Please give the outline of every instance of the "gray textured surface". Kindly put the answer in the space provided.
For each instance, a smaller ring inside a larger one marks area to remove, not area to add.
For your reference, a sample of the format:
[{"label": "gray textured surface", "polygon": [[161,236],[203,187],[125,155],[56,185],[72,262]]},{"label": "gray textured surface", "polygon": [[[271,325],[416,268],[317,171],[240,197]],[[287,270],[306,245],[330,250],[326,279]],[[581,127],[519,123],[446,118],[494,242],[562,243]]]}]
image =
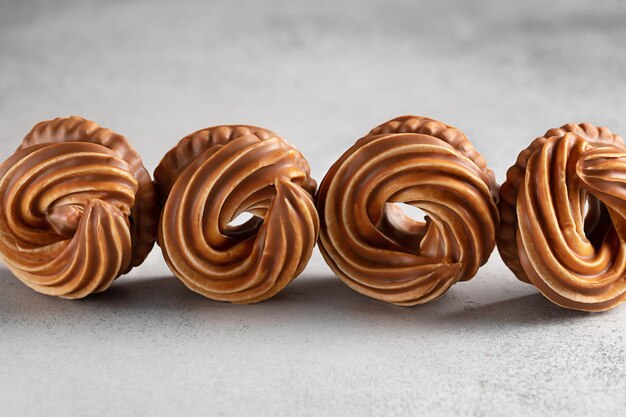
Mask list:
[{"label": "gray textured surface", "polygon": [[[626,134],[626,5],[620,1],[502,2],[249,2],[10,2],[0,0],[0,156],[6,158],[35,121],[77,113],[129,136],[152,171],[162,154],[185,134],[208,125],[243,122],[271,128],[294,142],[309,159],[317,179],[359,135],[379,123],[404,112],[427,115],[461,127],[481,150],[500,179],[521,148],[548,128],[572,121],[589,121]],[[269,416],[316,415],[554,415],[623,415],[626,404],[626,307],[596,316],[566,311],[547,303],[533,288],[517,282],[495,254],[473,281],[455,286],[445,297],[428,305],[409,309],[385,305],[354,294],[334,278],[317,253],[304,274],[275,299],[255,306],[234,306],[208,301],[188,291],[172,277],[155,250],[147,264],[115,283],[110,292],[75,303],[36,295],[0,268],[0,416],[212,415]]]}]

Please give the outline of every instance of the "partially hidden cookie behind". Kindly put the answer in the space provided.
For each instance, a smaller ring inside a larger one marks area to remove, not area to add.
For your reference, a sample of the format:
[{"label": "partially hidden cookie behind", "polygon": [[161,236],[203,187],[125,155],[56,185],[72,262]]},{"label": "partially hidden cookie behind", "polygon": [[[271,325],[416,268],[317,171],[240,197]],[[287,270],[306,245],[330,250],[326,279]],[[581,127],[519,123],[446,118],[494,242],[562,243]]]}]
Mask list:
[{"label": "partially hidden cookie behind", "polygon": [[[311,177],[308,163],[297,149],[287,141],[269,130],[252,126],[232,125],[207,128],[188,135],[166,154],[155,172],[155,180],[164,207],[159,224],[158,243],[171,270],[188,288],[210,299],[238,303],[255,303],[273,297],[302,272],[310,257],[318,236],[319,222],[313,201],[316,183]],[[253,216],[241,225],[231,222],[244,212]]]},{"label": "partially hidden cookie behind", "polygon": [[[403,116],[382,124],[360,139],[334,163],[321,183],[316,199],[321,224],[320,249],[328,265],[352,289],[372,298],[400,305],[422,304],[440,297],[456,282],[470,280],[488,259],[494,248],[498,221],[496,202],[498,189],[493,172],[487,168],[485,161],[460,130],[435,120],[418,116]],[[426,215],[424,221],[415,220],[405,214],[397,203],[405,203],[421,209]]]},{"label": "partially hidden cookie behind", "polygon": [[0,167],[0,258],[13,274],[28,286],[40,293],[72,299],[81,298],[107,289],[116,278],[142,263],[154,245],[158,215],[158,200],[149,174],[142,164],[140,157],[124,136],[77,116],[37,123],[24,139],[20,147]]},{"label": "partially hidden cookie behind", "polygon": [[584,123],[567,125],[549,130],[520,153],[515,164],[508,170],[506,182],[501,186],[499,207],[501,223],[498,239],[498,246],[502,259],[520,280],[533,284],[551,301],[566,308],[587,311],[600,311],[612,308],[626,300],[626,150],[622,138],[606,128]]}]

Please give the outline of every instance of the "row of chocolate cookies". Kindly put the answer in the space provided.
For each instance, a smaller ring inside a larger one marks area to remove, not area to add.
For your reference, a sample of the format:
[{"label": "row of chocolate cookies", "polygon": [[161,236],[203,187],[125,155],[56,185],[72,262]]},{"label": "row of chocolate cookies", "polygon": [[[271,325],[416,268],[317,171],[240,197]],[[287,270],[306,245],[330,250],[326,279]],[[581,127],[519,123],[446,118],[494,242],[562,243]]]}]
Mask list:
[{"label": "row of chocolate cookies", "polygon": [[[378,126],[348,149],[330,169],[317,190],[306,159],[292,144],[269,130],[251,126],[219,126],[201,130],[182,139],[162,160],[152,181],[138,154],[123,136],[77,116],[38,123],[15,153],[0,166],[0,258],[22,282],[41,293],[74,299],[107,289],[116,278],[143,262],[157,240],[171,271],[190,289],[214,300],[249,304],[273,297],[303,271],[319,238],[321,252],[331,268],[349,287],[367,296],[400,305],[416,305],[438,298],[457,282],[470,280],[487,261],[497,242],[502,258],[520,280],[534,284],[549,300],[568,308],[589,311],[607,310],[626,300],[626,149],[620,137],[590,124],[570,125],[550,130],[521,153],[501,189],[479,153],[460,130],[432,119],[405,115]],[[427,213],[424,221],[413,220],[402,211],[397,203],[411,204]],[[242,224],[231,224],[243,212],[253,216]]]}]

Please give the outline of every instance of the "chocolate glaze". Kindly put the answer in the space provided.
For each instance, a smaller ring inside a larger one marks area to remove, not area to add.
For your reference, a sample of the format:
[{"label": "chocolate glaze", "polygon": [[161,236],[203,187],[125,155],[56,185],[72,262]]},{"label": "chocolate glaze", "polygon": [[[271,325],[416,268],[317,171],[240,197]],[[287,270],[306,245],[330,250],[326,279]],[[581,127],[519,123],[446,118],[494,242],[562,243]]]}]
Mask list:
[{"label": "chocolate glaze", "polygon": [[[402,116],[376,127],[341,156],[322,181],[316,200],[321,223],[320,249],[329,266],[348,286],[367,296],[400,305],[421,304],[437,298],[459,280],[470,280],[488,259],[494,247],[498,218],[496,199],[498,189],[493,172],[487,168],[484,160],[461,131],[438,121],[418,116]],[[415,221],[406,216],[394,203],[408,203],[428,213],[424,222]]]},{"label": "chocolate glaze", "polygon": [[516,163],[507,171],[507,179],[500,191],[499,209],[502,221],[498,236],[498,247],[503,260],[520,280],[534,284],[549,300],[564,307],[584,311],[602,311],[616,306],[626,299],[626,173],[626,150],[622,138],[605,128],[584,123],[565,125],[557,129],[551,129],[543,136],[536,139],[519,155]]},{"label": "chocolate glaze", "polygon": [[[173,273],[190,289],[212,299],[241,303],[255,303],[272,297],[302,272],[310,257],[318,236],[319,222],[312,197],[316,187],[307,162],[295,147],[271,131],[256,127],[239,125],[235,126],[217,126],[198,131],[182,139],[164,158],[155,172],[155,181],[163,202],[163,209],[159,226],[158,242]],[[253,213],[254,217],[242,225],[236,226],[228,224],[243,212]]]},{"label": "chocolate glaze", "polygon": [[28,286],[41,293],[74,299],[105,290],[115,278],[143,261],[154,244],[158,213],[156,195],[148,173],[143,166],[138,155],[123,136],[76,116],[38,123],[13,155],[0,166],[0,257],[13,273]]}]

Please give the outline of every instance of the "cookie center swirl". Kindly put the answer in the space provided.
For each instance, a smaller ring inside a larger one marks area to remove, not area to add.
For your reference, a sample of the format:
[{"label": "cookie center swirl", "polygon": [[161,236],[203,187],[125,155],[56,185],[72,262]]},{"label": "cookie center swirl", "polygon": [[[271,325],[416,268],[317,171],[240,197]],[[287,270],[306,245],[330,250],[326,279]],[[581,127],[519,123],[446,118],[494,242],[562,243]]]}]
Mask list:
[{"label": "cookie center swirl", "polygon": [[[244,303],[251,303],[270,298],[284,287],[302,271],[312,252],[318,234],[318,220],[311,193],[316,183],[310,178],[308,166],[299,153],[285,140],[263,129],[244,126],[221,126],[200,131],[182,140],[176,148],[166,155],[155,174],[156,179],[165,202],[159,230],[159,242],[167,262],[174,274],[191,289],[212,299]],[[242,224],[234,225],[232,221],[244,213],[249,213],[253,216]]]},{"label": "cookie center swirl", "polygon": [[[407,214],[398,203],[391,203],[389,202],[384,205],[382,215],[379,223],[377,227],[385,234],[389,236],[394,240],[401,244],[404,248],[417,254],[420,250],[420,245],[423,238],[428,230],[428,225],[431,221],[427,214],[423,220],[417,220]],[[412,204],[400,203],[418,208]]]},{"label": "cookie center swirl", "polygon": [[[452,285],[460,280],[470,279],[487,259],[494,246],[497,214],[492,192],[498,188],[491,182],[492,173],[485,168],[481,158],[460,132],[439,122],[417,117],[403,117],[389,122],[358,141],[333,165],[321,184],[317,199],[322,225],[320,239],[322,252],[329,265],[349,286],[368,296],[403,305],[424,303],[440,296]],[[424,221],[415,221],[403,212],[397,203],[404,203],[420,209],[426,214]]]},{"label": "cookie center swirl", "polygon": [[592,195],[587,194],[584,204],[584,219],[583,232],[585,236],[596,251],[599,250],[607,235],[611,229],[614,229],[608,209],[602,202]]},{"label": "cookie center swirl", "polygon": [[70,298],[79,298],[105,288],[130,265],[132,253],[128,218],[135,201],[138,185],[127,162],[117,157],[113,151],[98,144],[78,142],[64,142],[38,145],[20,149],[0,167],[0,232],[4,238],[0,245],[0,255],[15,275],[28,285],[43,293]]},{"label": "cookie center swirl", "polygon": [[[131,268],[140,265],[151,251],[155,241],[158,216],[157,198],[151,178],[144,166],[139,155],[125,137],[111,130],[100,126],[94,122],[75,116],[39,122],[25,137],[20,148],[30,148],[44,144],[50,145],[57,143],[90,143],[100,145],[114,152],[106,154],[128,163],[122,168],[133,175],[138,185],[137,191],[134,197],[134,203],[128,216],[133,252],[131,262],[125,273],[129,272]],[[77,229],[79,220],[87,204],[87,199],[74,204],[58,202],[57,207],[50,207],[48,220],[58,233],[65,236],[71,236]],[[126,209],[126,202],[116,200],[114,193],[105,193],[100,196],[94,195],[89,197],[109,201],[115,206],[121,209]],[[76,184],[83,187],[90,182],[89,173],[85,172],[84,182]],[[88,195],[84,191],[76,190],[84,196]],[[65,204],[72,207],[61,208]]]},{"label": "cookie center swirl", "polygon": [[626,150],[622,147],[592,143],[576,133],[567,133],[561,136],[547,138],[529,157],[517,198],[516,214],[519,222],[517,237],[519,261],[528,280],[537,287],[550,299],[560,305],[581,310],[604,310],[622,302],[626,296],[626,182]]},{"label": "cookie center swirl", "polygon": [[[526,171],[526,179],[518,197],[518,216],[521,220],[519,239],[524,251],[521,261],[532,283],[549,291],[555,291],[570,298],[575,302],[593,299],[593,304],[609,300],[624,291],[623,275],[626,270],[626,263],[623,240],[626,236],[626,189],[623,184],[626,177],[626,154],[624,150],[612,147],[595,148],[580,136],[569,133],[562,137],[551,138],[530,158]],[[585,218],[585,202],[590,195],[590,209]]]}]

